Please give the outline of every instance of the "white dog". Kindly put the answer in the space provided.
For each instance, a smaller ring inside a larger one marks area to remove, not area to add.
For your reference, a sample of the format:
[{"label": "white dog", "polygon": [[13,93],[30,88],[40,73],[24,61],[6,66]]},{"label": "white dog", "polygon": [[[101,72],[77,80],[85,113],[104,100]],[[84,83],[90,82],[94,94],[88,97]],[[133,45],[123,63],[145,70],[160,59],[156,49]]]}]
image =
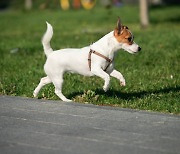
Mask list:
[{"label": "white dog", "polygon": [[114,69],[114,60],[115,52],[119,50],[119,49],[123,49],[130,53],[136,53],[142,49],[134,42],[134,38],[128,27],[124,26],[120,23],[120,19],[118,19],[117,26],[114,30],[106,35],[96,42],[89,46],[78,49],[74,48],[70,48],[53,51],[50,45],[50,41],[53,35],[53,30],[51,25],[47,22],[47,30],[43,37],[42,42],[45,54],[46,54],[47,58],[44,68],[45,72],[47,76],[42,78],[39,84],[33,94],[35,98],[43,86],[52,82],[55,87],[55,93],[61,100],[66,101],[72,101],[65,97],[62,93],[63,75],[65,72],[69,72],[76,73],[86,76],[93,76],[95,75],[103,79],[105,82],[103,87],[104,91],[108,91],[110,80],[110,76],[117,78],[120,82],[120,86],[125,86],[125,79],[121,73]]}]

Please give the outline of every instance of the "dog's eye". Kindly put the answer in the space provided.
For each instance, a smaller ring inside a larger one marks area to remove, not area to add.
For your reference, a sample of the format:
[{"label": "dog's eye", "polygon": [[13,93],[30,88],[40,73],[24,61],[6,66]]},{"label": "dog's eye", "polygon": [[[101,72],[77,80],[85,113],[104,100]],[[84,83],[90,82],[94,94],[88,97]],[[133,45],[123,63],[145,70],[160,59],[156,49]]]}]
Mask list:
[{"label": "dog's eye", "polygon": [[132,37],[129,37],[128,40],[130,43],[132,41]]}]

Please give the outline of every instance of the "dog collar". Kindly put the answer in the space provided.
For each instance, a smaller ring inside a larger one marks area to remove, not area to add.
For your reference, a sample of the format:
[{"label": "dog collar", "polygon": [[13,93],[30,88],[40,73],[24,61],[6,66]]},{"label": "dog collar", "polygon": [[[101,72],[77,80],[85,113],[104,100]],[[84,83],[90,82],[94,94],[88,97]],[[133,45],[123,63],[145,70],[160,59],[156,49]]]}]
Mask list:
[{"label": "dog collar", "polygon": [[108,64],[104,70],[105,72],[107,69],[113,61],[114,60],[112,60],[107,57],[103,55],[98,52],[94,51],[95,50],[90,49],[88,57],[88,63],[90,71],[91,71],[91,55],[92,53],[97,55],[98,56],[99,56],[103,58],[108,62],[110,62]]}]

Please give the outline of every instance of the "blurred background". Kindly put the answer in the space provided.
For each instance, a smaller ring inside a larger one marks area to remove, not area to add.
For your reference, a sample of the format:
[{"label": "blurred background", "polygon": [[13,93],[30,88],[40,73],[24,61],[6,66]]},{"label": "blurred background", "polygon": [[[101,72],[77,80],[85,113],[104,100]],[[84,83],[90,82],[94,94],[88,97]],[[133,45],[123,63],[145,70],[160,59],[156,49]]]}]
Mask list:
[{"label": "blurred background", "polygon": [[107,9],[111,9],[113,7],[122,7],[125,5],[134,5],[139,6],[140,10],[140,22],[142,27],[147,27],[149,24],[149,8],[152,7],[160,7],[174,5],[179,5],[180,1],[178,0],[1,0],[0,3],[0,10],[14,9],[15,10],[38,10],[50,9],[55,10],[53,9],[68,10],[77,10],[81,9],[90,10],[99,7],[103,7]]},{"label": "blurred background", "polygon": [[[61,6],[61,5],[63,2],[65,6],[66,5],[67,8],[65,9],[73,8],[77,9],[86,3],[86,5],[89,5],[89,10],[91,8],[90,5],[92,5],[92,3],[94,7],[96,5],[101,5],[107,7],[109,7],[113,5],[118,6],[122,5],[121,4],[121,3],[128,4],[138,4],[139,2],[139,0],[1,0],[0,3],[0,7],[1,9],[5,9],[10,7],[12,8],[16,8],[21,9],[25,7],[27,9],[33,9],[31,8],[38,9],[53,8],[57,8],[62,7],[60,8],[64,9],[66,8]],[[169,5],[178,4],[180,3],[179,0],[147,0],[149,3],[153,5]],[[95,3],[97,4],[94,5],[94,4]],[[82,4],[83,2],[84,4]],[[60,3],[60,7],[59,5]]]}]

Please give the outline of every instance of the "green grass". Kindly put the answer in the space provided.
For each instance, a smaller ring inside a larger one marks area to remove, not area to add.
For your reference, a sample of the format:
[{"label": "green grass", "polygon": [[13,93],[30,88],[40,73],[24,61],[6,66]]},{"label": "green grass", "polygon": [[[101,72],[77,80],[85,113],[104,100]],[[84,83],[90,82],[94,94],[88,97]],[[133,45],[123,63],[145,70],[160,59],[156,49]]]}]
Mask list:
[{"label": "green grass", "polygon": [[[121,8],[115,8],[108,10],[101,8],[96,8],[91,11],[86,11],[82,10],[76,11],[64,11],[57,10],[35,11],[29,12],[9,10],[5,12],[0,12],[0,30],[1,28],[0,38],[0,95],[8,95],[32,97],[33,90],[37,86],[39,79],[45,75],[43,71],[43,65],[46,59],[43,52],[41,42],[41,38],[46,29],[45,21],[49,21],[54,26],[54,35],[52,41],[52,45],[53,49],[57,49],[69,47],[82,47],[90,44],[103,36],[114,28],[116,24],[117,16],[120,16],[124,24],[131,29],[135,36],[135,40],[142,48],[142,52],[136,55],[132,55],[120,50],[115,60],[115,67],[125,76],[127,87],[120,87],[119,81],[112,79],[110,90],[105,93],[102,89],[103,83],[102,79],[95,77],[90,78],[74,74],[65,74],[64,79],[63,93],[69,98],[77,102],[86,102],[101,105],[116,106],[120,107],[156,111],[178,114],[180,113],[180,48],[179,43],[180,37],[179,8],[175,6],[174,7],[156,8],[150,10],[150,14],[151,24],[148,29],[142,30],[139,25],[138,11],[138,7],[128,6]],[[58,98],[54,93],[54,88],[52,84],[42,88],[38,98],[58,100]],[[12,49],[18,48],[17,52],[13,53]]]}]

